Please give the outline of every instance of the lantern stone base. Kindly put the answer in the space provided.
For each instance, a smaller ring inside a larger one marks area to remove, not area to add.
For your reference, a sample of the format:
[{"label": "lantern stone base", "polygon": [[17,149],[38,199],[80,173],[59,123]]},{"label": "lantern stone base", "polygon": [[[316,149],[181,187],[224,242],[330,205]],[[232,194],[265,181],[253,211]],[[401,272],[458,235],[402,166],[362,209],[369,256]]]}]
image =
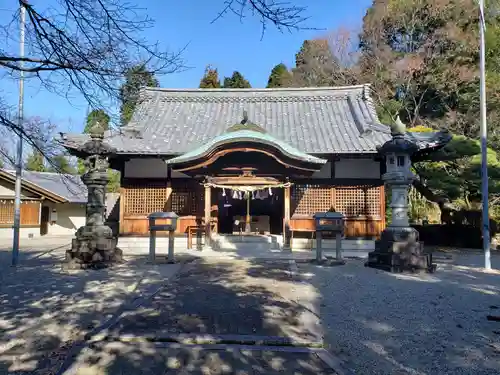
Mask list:
[{"label": "lantern stone base", "polygon": [[66,260],[64,268],[71,269],[84,269],[91,268],[98,269],[108,267],[113,264],[118,263],[123,261],[123,254],[121,250],[116,247],[117,243],[117,239],[113,235],[111,228],[105,225],[97,226],[84,226],[78,229],[76,236],[72,241],[72,245],[71,249],[66,251]]},{"label": "lantern stone base", "polygon": [[414,228],[408,227],[388,227],[382,232],[381,239],[376,241],[375,246],[375,250],[369,253],[368,260],[364,265],[368,267],[384,270],[390,272],[433,272],[436,267],[431,261],[430,256],[424,253],[423,244],[418,241],[419,234]]}]

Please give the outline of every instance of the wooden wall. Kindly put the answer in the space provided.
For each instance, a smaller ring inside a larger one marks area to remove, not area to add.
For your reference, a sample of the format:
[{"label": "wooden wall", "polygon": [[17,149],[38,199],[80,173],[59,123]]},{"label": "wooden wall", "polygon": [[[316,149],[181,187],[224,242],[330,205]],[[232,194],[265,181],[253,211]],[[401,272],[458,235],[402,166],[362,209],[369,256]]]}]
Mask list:
[{"label": "wooden wall", "polygon": [[[172,211],[176,213],[180,216],[177,227],[177,233],[186,233],[188,226],[196,225],[196,220],[203,217],[204,200],[203,187],[195,180],[175,180],[171,183],[168,183],[164,180],[150,181],[152,180],[124,180],[120,193],[120,234],[135,236],[148,235],[148,229],[149,225],[147,216],[151,213],[163,211],[167,212]],[[166,235],[167,233],[157,232],[159,236]]]},{"label": "wooden wall", "polygon": [[[380,182],[369,184],[333,185],[296,183],[292,186],[291,197],[291,227],[298,230],[314,230],[313,214],[322,211],[327,211],[332,207],[346,216],[346,236],[351,237],[377,237],[385,227],[385,204],[384,187]],[[174,211],[180,216],[176,233],[186,233],[187,227],[193,225],[204,216],[204,199],[203,188],[199,181],[174,179],[171,184],[163,180],[125,180],[122,186],[120,204],[120,234],[138,236],[148,234],[148,214],[158,211]]]},{"label": "wooden wall", "polygon": [[335,185],[305,184],[296,183],[292,186],[291,203],[291,220],[290,225],[293,230],[302,231],[312,231],[315,227],[313,217],[314,213],[333,209],[344,214],[346,218],[346,237],[378,237],[385,227],[385,195],[384,186],[379,184],[363,184],[344,186]]},{"label": "wooden wall", "polygon": [[[40,226],[40,209],[41,205],[40,201],[34,200],[27,200],[21,202],[21,226],[27,227],[32,226]],[[14,199],[4,199],[0,201],[0,227],[9,227],[13,225],[14,221]]]}]

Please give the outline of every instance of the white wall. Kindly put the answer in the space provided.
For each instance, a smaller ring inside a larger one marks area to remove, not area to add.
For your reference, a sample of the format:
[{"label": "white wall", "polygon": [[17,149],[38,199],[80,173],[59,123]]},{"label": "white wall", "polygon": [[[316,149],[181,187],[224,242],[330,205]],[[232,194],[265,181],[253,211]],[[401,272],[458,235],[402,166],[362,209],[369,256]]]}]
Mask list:
[{"label": "white wall", "polygon": [[57,221],[54,223],[49,222],[48,227],[48,235],[73,235],[81,226],[85,225],[85,204],[67,203],[58,203],[60,204],[46,202],[42,205],[47,206],[51,209],[55,208],[57,212]]},{"label": "white wall", "polygon": [[[136,159],[131,159],[125,163],[124,177],[129,178],[167,178],[167,165],[164,160],[157,158],[138,158]],[[180,172],[172,171],[171,175],[173,179],[174,178],[187,178],[188,176]]]},{"label": "white wall", "polygon": [[372,159],[342,159],[335,162],[335,178],[369,179],[380,179],[380,163]]},{"label": "white wall", "polygon": [[[0,180],[0,196],[5,197],[10,197],[14,198],[15,196],[15,187],[13,183],[2,180]],[[35,194],[30,193],[22,189],[21,194],[22,192],[22,197],[35,197]]]},{"label": "white wall", "polygon": [[[20,228],[20,238],[30,238],[30,234],[33,237],[40,237],[40,228],[38,227],[32,227],[30,228]],[[13,229],[9,227],[10,228],[0,228],[0,239],[12,239],[13,237]]]}]

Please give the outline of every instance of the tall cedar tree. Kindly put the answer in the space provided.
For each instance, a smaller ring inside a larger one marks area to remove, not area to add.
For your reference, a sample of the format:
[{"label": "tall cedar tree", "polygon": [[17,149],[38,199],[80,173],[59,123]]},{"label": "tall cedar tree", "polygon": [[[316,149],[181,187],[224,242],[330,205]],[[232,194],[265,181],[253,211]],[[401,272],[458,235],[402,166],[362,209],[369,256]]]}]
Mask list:
[{"label": "tall cedar tree", "polygon": [[268,79],[267,88],[286,87],[290,87],[292,84],[292,75],[284,63],[280,63],[273,68]]},{"label": "tall cedar tree", "polygon": [[201,80],[199,86],[199,88],[220,88],[221,86],[219,78],[217,69],[209,65],[209,66],[206,67],[204,75]]},{"label": "tall cedar tree", "polygon": [[224,80],[223,88],[251,88],[249,81],[245,79],[241,73],[237,71],[234,71],[231,77],[225,77]]},{"label": "tall cedar tree", "polygon": [[131,118],[139,99],[139,94],[142,87],[159,87],[159,82],[152,72],[148,71],[145,64],[139,64],[128,70],[125,76],[125,81],[121,87],[119,97],[121,104],[120,110],[121,124],[123,126],[127,125]]},{"label": "tall cedar tree", "polygon": [[292,72],[295,86],[304,87],[331,86],[335,83],[333,78],[340,68],[338,63],[331,50],[327,40],[321,39],[315,40],[305,40],[300,50],[296,55],[296,66]]}]

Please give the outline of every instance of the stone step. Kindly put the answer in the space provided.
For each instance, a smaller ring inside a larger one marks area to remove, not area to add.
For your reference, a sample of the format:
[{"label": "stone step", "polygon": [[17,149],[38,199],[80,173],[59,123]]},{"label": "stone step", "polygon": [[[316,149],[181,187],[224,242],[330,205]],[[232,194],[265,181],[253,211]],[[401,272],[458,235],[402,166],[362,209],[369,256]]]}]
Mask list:
[{"label": "stone step", "polygon": [[[356,250],[371,251],[375,249],[375,240],[360,240],[342,239],[341,245],[343,250]],[[307,239],[299,238],[300,239],[294,238],[292,244],[292,249],[315,249],[317,244],[316,240]],[[327,239],[322,241],[322,249],[336,249],[336,239]]]},{"label": "stone step", "polygon": [[[260,238],[248,238],[242,241],[235,236],[228,238],[221,236],[214,236],[213,243],[214,248],[224,249],[229,250],[238,248],[262,250],[269,249],[278,249],[282,248],[282,241],[281,236],[272,236]],[[123,250],[132,249],[149,249],[149,237],[120,237],[118,241],[118,247]],[[342,242],[342,250],[349,250],[371,251],[375,249],[375,241],[371,240],[358,240],[344,239]],[[292,248],[298,250],[308,250],[316,248],[316,240],[311,241],[311,239],[293,238]],[[333,239],[327,239],[322,241],[322,248],[325,250],[335,250],[337,242]],[[187,249],[187,237],[175,237],[175,248]],[[156,248],[168,248],[168,238],[164,237],[160,237],[156,239]],[[196,238],[193,244],[196,247]],[[204,238],[202,238],[202,244],[204,244]]]}]

